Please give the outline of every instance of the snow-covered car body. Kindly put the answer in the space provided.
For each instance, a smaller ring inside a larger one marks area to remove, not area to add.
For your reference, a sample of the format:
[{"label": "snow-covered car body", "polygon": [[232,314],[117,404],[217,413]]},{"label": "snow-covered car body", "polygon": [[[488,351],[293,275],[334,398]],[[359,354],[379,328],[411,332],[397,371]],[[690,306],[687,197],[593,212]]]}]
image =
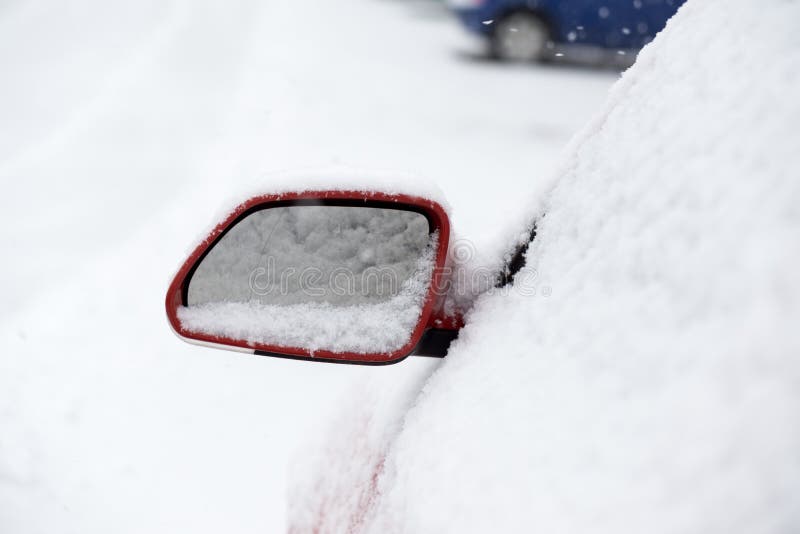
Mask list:
[{"label": "snow-covered car body", "polygon": [[549,291],[527,296],[511,289],[478,298],[448,356],[435,369],[422,369],[416,384],[375,377],[346,408],[320,446],[298,458],[290,499],[291,532],[426,533],[430,532],[689,533],[728,532],[780,534],[800,529],[800,361],[800,278],[796,275],[800,259],[800,183],[795,176],[800,105],[774,96],[799,91],[800,42],[792,27],[800,12],[800,3],[775,0],[757,5],[747,0],[699,0],[688,3],[615,86],[604,109],[567,150],[555,187],[530,216],[540,220],[525,265]]}]

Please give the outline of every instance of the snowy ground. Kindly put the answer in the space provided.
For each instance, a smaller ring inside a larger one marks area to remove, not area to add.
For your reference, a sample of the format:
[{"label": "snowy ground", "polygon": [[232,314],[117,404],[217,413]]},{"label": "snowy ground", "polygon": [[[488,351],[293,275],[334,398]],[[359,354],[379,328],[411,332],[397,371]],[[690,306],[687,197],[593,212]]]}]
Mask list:
[{"label": "snowy ground", "polygon": [[601,105],[615,73],[562,67],[504,67],[473,58],[474,47],[434,1],[349,0],[338,2],[112,2],[86,0],[65,5],[20,0],[0,3],[0,175],[2,181],[0,246],[4,252],[0,313],[0,530],[4,533],[63,532],[269,532],[281,529],[285,520],[286,463],[296,447],[326,421],[350,387],[380,373],[414,384],[438,363],[418,357],[388,368],[354,368],[241,356],[182,344],[170,332],[162,309],[165,285],[191,242],[230,192],[276,170],[334,165],[413,171],[436,181],[451,202],[455,229],[481,248],[516,221],[550,176],[561,148]]}]

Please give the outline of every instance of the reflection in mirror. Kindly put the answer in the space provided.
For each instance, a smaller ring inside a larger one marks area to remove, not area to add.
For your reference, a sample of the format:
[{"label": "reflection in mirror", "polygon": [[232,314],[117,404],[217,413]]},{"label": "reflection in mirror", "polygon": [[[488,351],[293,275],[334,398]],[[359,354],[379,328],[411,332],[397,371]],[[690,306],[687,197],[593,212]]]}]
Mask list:
[{"label": "reflection in mirror", "polygon": [[401,348],[408,342],[420,316],[432,274],[436,239],[425,216],[416,212],[390,208],[326,205],[294,205],[258,210],[247,215],[221,237],[200,262],[190,280],[185,298],[186,306],[179,309],[178,315],[183,327],[190,331],[244,340],[250,343],[336,352],[387,353]]}]

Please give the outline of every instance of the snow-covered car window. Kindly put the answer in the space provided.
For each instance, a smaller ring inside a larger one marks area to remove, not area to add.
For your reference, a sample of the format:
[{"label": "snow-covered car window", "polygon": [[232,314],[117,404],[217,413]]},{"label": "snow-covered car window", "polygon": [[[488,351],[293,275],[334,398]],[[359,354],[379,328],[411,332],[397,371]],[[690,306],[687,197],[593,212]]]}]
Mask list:
[{"label": "snow-covered car window", "polygon": [[436,239],[425,216],[414,211],[362,206],[296,205],[261,210],[249,214],[222,237],[199,264],[188,286],[187,305],[180,313],[182,324],[195,331],[274,344],[340,351],[365,352],[384,352],[398,349],[407,342],[419,317],[430,280]]}]

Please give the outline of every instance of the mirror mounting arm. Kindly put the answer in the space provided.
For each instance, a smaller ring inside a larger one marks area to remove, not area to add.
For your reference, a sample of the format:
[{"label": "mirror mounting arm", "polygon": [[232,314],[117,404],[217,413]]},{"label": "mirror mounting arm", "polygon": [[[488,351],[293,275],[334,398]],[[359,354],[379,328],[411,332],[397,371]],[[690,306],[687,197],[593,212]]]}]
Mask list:
[{"label": "mirror mounting arm", "polygon": [[495,287],[500,288],[513,284],[514,276],[525,266],[526,254],[537,233],[537,224],[534,222],[528,238],[516,248],[509,261],[501,274]]}]

